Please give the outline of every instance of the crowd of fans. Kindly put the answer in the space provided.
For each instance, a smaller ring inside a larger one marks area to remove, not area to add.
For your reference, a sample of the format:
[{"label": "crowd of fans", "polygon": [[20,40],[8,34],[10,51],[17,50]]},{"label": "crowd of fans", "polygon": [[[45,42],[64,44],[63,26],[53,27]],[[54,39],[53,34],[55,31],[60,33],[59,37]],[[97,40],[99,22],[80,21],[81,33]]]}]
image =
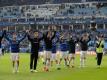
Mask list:
[{"label": "crowd of fans", "polygon": [[99,3],[92,4],[94,3],[89,3],[85,4],[87,3],[79,4],[68,4],[64,3],[66,4],[60,4],[54,5],[56,4],[47,5],[49,4],[43,5],[32,5],[20,6],[2,7],[0,9],[0,17],[5,18],[23,18],[21,17],[26,18],[36,18],[34,17],[38,18],[41,17],[45,18],[48,17],[52,17],[67,16],[94,16],[92,15],[97,16],[103,16],[107,15],[107,10],[106,12],[107,4],[107,3],[101,3],[97,4]]}]

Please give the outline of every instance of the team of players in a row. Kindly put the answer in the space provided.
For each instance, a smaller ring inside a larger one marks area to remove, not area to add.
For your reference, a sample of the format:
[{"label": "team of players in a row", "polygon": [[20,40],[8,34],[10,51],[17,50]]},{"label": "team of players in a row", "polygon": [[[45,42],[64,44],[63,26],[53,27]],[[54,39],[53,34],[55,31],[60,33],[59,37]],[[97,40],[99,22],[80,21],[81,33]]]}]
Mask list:
[{"label": "team of players in a row", "polygon": [[[19,62],[19,52],[20,52],[19,48],[20,48],[19,46],[21,41],[27,36],[29,41],[30,41],[31,45],[30,63],[30,71],[33,72],[37,72],[36,68],[37,64],[37,60],[40,52],[43,59],[44,65],[44,69],[45,71],[49,71],[49,67],[52,65],[54,60],[55,60],[57,65],[57,69],[59,70],[61,69],[60,66],[62,59],[64,59],[65,65],[66,66],[70,67],[70,66],[74,67],[75,53],[76,44],[79,43],[80,43],[81,50],[80,55],[80,67],[84,67],[85,65],[85,61],[88,48],[88,42],[91,40],[89,34],[85,33],[80,37],[82,38],[75,38],[75,40],[72,36],[72,34],[70,34],[69,40],[66,40],[64,34],[63,34],[60,36],[58,36],[55,28],[54,27],[52,32],[50,29],[44,34],[43,35],[42,37],[40,36],[38,31],[33,32],[33,35],[31,35],[31,31],[27,30],[26,31],[25,35],[21,39],[17,39],[17,36],[15,32],[13,33],[12,38],[12,40],[8,35],[6,29],[4,31],[1,37],[0,38],[0,55],[1,53],[1,42],[3,37],[4,37],[9,41],[11,49],[11,53],[13,68],[13,72],[18,72]],[[97,62],[98,67],[100,67],[101,62],[103,53],[104,44],[103,37],[101,36],[99,36],[96,43]],[[40,45],[41,41],[44,41],[45,47],[45,53],[43,50],[43,46]],[[57,43],[59,43],[59,47],[57,51]],[[73,62],[72,63],[72,64],[69,63]]]}]

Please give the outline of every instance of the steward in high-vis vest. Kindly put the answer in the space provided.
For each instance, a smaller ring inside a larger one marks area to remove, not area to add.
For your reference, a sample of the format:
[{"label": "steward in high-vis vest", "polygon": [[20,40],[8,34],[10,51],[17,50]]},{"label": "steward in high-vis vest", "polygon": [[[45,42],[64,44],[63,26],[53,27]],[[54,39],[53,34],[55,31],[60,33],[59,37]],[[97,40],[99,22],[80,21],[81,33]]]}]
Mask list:
[{"label": "steward in high-vis vest", "polygon": [[96,47],[97,59],[97,65],[99,69],[101,64],[103,53],[104,47],[104,43],[103,36],[99,36],[97,42],[96,43]]}]

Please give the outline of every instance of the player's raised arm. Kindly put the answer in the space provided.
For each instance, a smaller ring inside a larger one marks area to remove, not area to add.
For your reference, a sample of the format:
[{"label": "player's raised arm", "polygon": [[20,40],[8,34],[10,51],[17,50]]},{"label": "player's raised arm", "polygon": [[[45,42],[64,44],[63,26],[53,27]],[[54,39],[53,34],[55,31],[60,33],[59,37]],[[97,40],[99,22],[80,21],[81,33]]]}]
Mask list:
[{"label": "player's raised arm", "polygon": [[90,35],[88,34],[87,33],[87,38],[88,38],[87,42],[89,42],[91,39]]},{"label": "player's raised arm", "polygon": [[56,31],[54,31],[54,36],[53,34],[52,39],[54,39],[56,35]]},{"label": "player's raised arm", "polygon": [[7,31],[5,31],[5,35],[6,41],[7,39],[10,43],[12,40],[12,38],[11,40],[7,34]]},{"label": "player's raised arm", "polygon": [[0,40],[2,40],[6,33],[6,30],[3,30],[2,36],[0,36]]},{"label": "player's raised arm", "polygon": [[43,40],[44,38],[44,34],[41,32],[40,32],[42,36],[40,36],[39,41]]},{"label": "player's raised arm", "polygon": [[56,26],[53,26],[54,36],[53,34],[52,39],[56,36]]},{"label": "player's raised arm", "polygon": [[31,42],[33,40],[30,36],[30,31],[28,30],[26,30],[28,40]]},{"label": "player's raised arm", "polygon": [[27,33],[25,33],[23,37],[19,40],[19,42],[23,41],[26,37]]}]

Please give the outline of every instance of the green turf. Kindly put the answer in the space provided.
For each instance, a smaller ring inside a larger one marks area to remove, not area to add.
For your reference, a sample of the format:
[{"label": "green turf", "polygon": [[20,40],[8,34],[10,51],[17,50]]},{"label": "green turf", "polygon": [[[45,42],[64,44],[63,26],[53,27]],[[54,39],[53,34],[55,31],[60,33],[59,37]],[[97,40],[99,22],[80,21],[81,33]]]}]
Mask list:
[{"label": "green turf", "polygon": [[29,68],[29,54],[20,54],[20,67],[19,71],[20,71],[19,73],[15,74],[12,73],[12,67],[10,57],[10,55],[6,55],[8,54],[4,55],[4,56],[0,58],[0,80],[106,80],[107,76],[107,56],[104,56],[103,58],[102,65],[100,69],[96,68],[96,63],[95,56],[87,56],[87,67],[82,69],[80,68],[79,67],[79,56],[77,56],[75,61],[76,65],[76,67],[74,68],[68,68],[64,67],[64,64],[62,64],[62,69],[60,71],[56,70],[56,67],[54,66],[52,67],[50,72],[45,72],[42,70],[43,66],[40,60],[39,59],[38,66],[38,71],[40,72],[36,73],[30,73]]}]

